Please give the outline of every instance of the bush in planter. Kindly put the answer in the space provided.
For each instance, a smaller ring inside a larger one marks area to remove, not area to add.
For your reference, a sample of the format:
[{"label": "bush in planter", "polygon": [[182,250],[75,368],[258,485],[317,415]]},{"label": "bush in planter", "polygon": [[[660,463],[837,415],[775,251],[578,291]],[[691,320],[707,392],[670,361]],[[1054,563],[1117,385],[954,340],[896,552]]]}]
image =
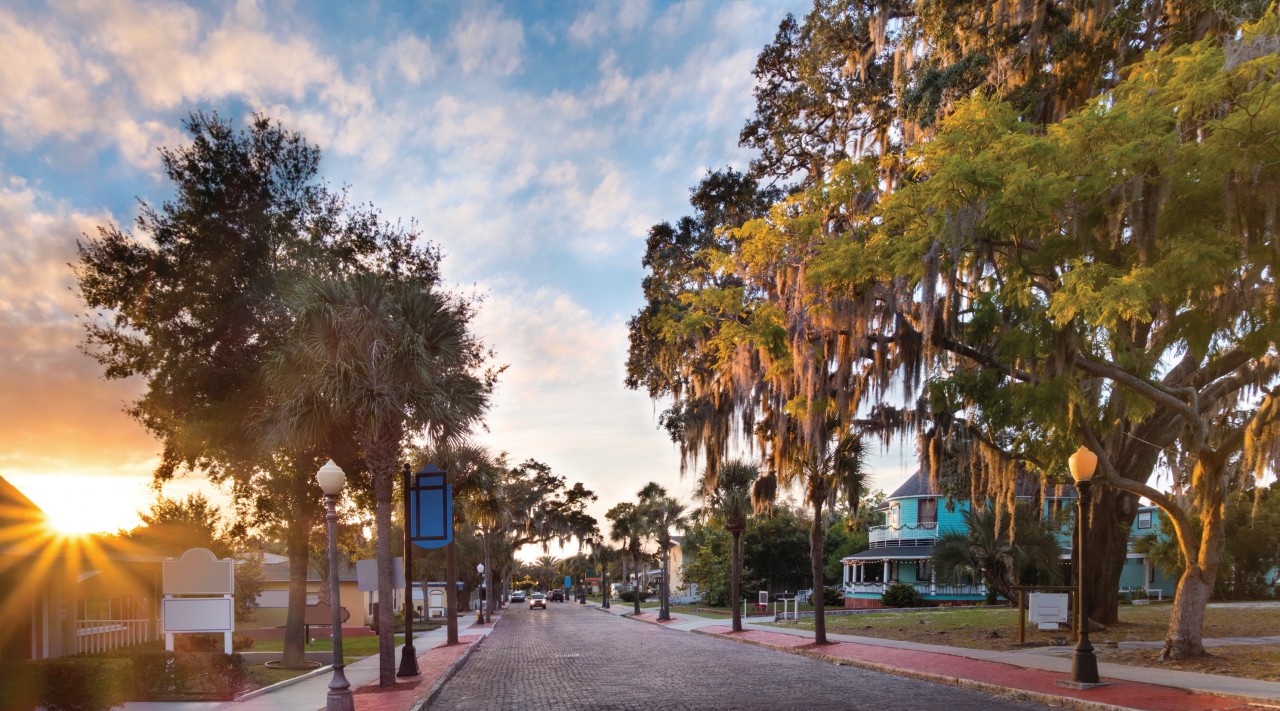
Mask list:
[{"label": "bush in planter", "polygon": [[129,650],[112,653],[112,657],[132,662],[132,700],[149,701],[178,700],[230,700],[246,685],[247,673],[243,657],[238,654],[227,655],[220,652],[184,652],[174,653],[158,650]]},{"label": "bush in planter", "polygon": [[[627,603],[633,603],[635,598],[635,591],[631,590],[624,590],[619,593],[620,600]],[[645,591],[640,591],[640,601],[643,603],[649,598],[649,593]]]},{"label": "bush in planter", "polygon": [[911,585],[903,583],[896,583],[888,586],[882,595],[881,601],[886,607],[901,608],[918,607],[924,605],[925,601],[922,595]]},{"label": "bush in planter", "polygon": [[105,711],[130,700],[131,662],[125,659],[111,659],[84,657],[66,657],[17,663],[9,678],[0,683],[0,707],[10,711],[26,711],[40,707],[50,711]]}]

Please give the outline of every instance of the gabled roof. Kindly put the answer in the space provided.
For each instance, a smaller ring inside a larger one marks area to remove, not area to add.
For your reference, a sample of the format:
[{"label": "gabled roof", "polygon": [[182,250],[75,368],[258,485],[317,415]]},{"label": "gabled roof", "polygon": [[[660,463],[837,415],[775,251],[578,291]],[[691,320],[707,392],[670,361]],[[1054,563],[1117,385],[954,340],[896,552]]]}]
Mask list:
[{"label": "gabled roof", "polygon": [[[892,493],[888,496],[887,500],[916,497],[941,496],[940,492],[923,469],[919,469]],[[1040,483],[1030,476],[1023,476],[1019,480],[1015,490],[1015,497],[1034,498],[1040,489]],[[1046,487],[1046,494],[1051,498],[1075,499],[1077,495],[1074,486],[1070,484],[1059,486]]]}]

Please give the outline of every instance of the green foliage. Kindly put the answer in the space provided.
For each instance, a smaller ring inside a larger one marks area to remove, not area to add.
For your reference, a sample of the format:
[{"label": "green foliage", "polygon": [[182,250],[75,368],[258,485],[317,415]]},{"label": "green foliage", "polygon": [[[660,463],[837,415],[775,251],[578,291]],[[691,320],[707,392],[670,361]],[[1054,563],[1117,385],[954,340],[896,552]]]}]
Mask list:
[{"label": "green foliage", "polygon": [[832,586],[822,586],[823,602],[825,607],[839,608],[844,606],[845,597],[843,592],[840,588]]},{"label": "green foliage", "polygon": [[649,592],[642,590],[636,591],[628,589],[620,591],[619,596],[622,602],[629,603],[634,603],[638,592],[640,602],[645,602],[650,596]]},{"label": "green foliage", "polygon": [[1226,564],[1216,590],[1218,597],[1232,599],[1258,599],[1272,597],[1276,588],[1269,584],[1268,576],[1280,565],[1280,485],[1274,482],[1267,488],[1234,492],[1228,502],[1226,526]]},{"label": "green foliage", "polygon": [[1025,583],[1058,583],[1061,579],[1060,548],[1054,523],[1040,517],[1037,511],[1027,504],[1019,502],[1012,517],[1006,515],[1002,526],[995,509],[989,506],[981,510],[969,509],[964,511],[966,531],[952,531],[941,536],[935,545],[932,559],[940,580],[958,583],[962,577],[985,580],[991,594],[998,593],[1007,600],[1014,601],[1018,599],[1013,586]]},{"label": "green foliage", "polygon": [[[773,516],[757,519],[747,528],[743,538],[744,569],[748,572],[743,576],[758,582],[762,587],[773,591],[794,590],[804,587],[810,578],[808,531],[809,521],[798,516],[795,510],[787,506],[778,506]],[[744,590],[751,590],[750,586],[744,585]]]},{"label": "green foliage", "polygon": [[860,525],[860,521],[855,514],[850,513],[833,520],[825,530],[824,551],[825,558],[824,573],[825,581],[831,583],[843,580],[844,568],[842,559],[852,554],[866,550],[869,546],[869,534],[865,527]]},{"label": "green foliage", "polygon": [[10,711],[31,711],[39,707],[52,711],[105,711],[133,699],[133,665],[129,660],[80,657],[68,657],[33,661],[7,662],[8,672],[0,675],[0,707]]},{"label": "green foliage", "polygon": [[925,605],[925,599],[912,585],[903,583],[896,583],[888,586],[882,595],[881,602],[885,607],[898,608],[906,608],[919,607]]},{"label": "green foliage", "polygon": [[732,547],[730,534],[718,525],[710,524],[692,527],[685,538],[686,553],[683,580],[697,584],[703,603],[714,606],[726,606],[731,604],[731,589]]},{"label": "green foliage", "polygon": [[217,651],[191,651],[179,652],[130,650],[112,654],[116,659],[130,662],[133,670],[132,700],[146,701],[219,699],[228,701],[243,689],[248,678],[243,657],[238,654],[227,655]]}]

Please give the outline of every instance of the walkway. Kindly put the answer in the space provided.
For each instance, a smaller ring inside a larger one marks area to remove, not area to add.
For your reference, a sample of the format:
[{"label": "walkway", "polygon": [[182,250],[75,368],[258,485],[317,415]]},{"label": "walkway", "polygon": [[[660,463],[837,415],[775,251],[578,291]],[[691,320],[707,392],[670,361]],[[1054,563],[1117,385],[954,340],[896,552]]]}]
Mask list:
[{"label": "walkway", "polygon": [[[446,647],[447,632],[444,627],[414,635],[420,675],[397,680],[397,685],[383,689],[377,686],[379,664],[378,655],[371,656],[346,665],[345,674],[352,688],[357,711],[401,711],[409,709],[421,702],[454,664],[492,630],[494,624],[474,625],[474,617],[464,614],[458,621],[461,645]],[[325,708],[332,667],[326,666],[295,679],[259,691],[235,701],[197,702],[130,702],[124,705],[125,711],[315,711]],[[401,648],[397,647],[397,665]]]},{"label": "walkway", "polygon": [[[1051,648],[1006,652],[960,648],[828,633],[831,646],[811,648],[812,631],[744,622],[744,633],[733,634],[726,618],[707,618],[678,612],[672,621],[661,624],[668,629],[703,633],[741,642],[789,650],[829,661],[852,664],[975,688],[1020,691],[1047,703],[1072,707],[1143,709],[1166,711],[1170,709],[1218,710],[1247,708],[1250,700],[1269,705],[1280,704],[1280,683],[1145,667],[1099,663],[1100,677],[1109,685],[1083,692],[1055,686],[1058,680],[1070,679],[1070,648]],[[656,611],[646,610],[636,619],[657,624]],[[631,607],[609,609],[614,614],[630,615]],[[1226,640],[1222,643],[1237,643],[1241,640]]]}]

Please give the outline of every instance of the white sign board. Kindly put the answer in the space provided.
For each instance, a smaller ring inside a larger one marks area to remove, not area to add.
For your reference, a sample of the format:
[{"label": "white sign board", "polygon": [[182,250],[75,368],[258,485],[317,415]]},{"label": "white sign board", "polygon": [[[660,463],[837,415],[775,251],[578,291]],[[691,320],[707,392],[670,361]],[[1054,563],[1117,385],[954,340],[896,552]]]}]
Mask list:
[{"label": "white sign board", "polygon": [[162,564],[163,595],[228,595],[234,593],[234,562],[229,559],[219,561],[212,552],[203,548],[193,548],[184,552],[179,559],[166,559]]},{"label": "white sign board", "polygon": [[1039,625],[1041,629],[1057,629],[1057,625],[1069,622],[1068,599],[1068,593],[1046,593],[1032,592],[1029,596],[1029,618],[1031,622]]},{"label": "white sign board", "polygon": [[165,598],[163,602],[163,629],[164,633],[228,632],[234,629],[233,599],[229,598]]},{"label": "white sign board", "polygon": [[[356,560],[357,586],[359,591],[366,592],[377,592],[378,588],[377,579],[377,560]],[[406,586],[403,560],[403,557],[394,557],[392,561],[392,589],[402,589]]]}]

